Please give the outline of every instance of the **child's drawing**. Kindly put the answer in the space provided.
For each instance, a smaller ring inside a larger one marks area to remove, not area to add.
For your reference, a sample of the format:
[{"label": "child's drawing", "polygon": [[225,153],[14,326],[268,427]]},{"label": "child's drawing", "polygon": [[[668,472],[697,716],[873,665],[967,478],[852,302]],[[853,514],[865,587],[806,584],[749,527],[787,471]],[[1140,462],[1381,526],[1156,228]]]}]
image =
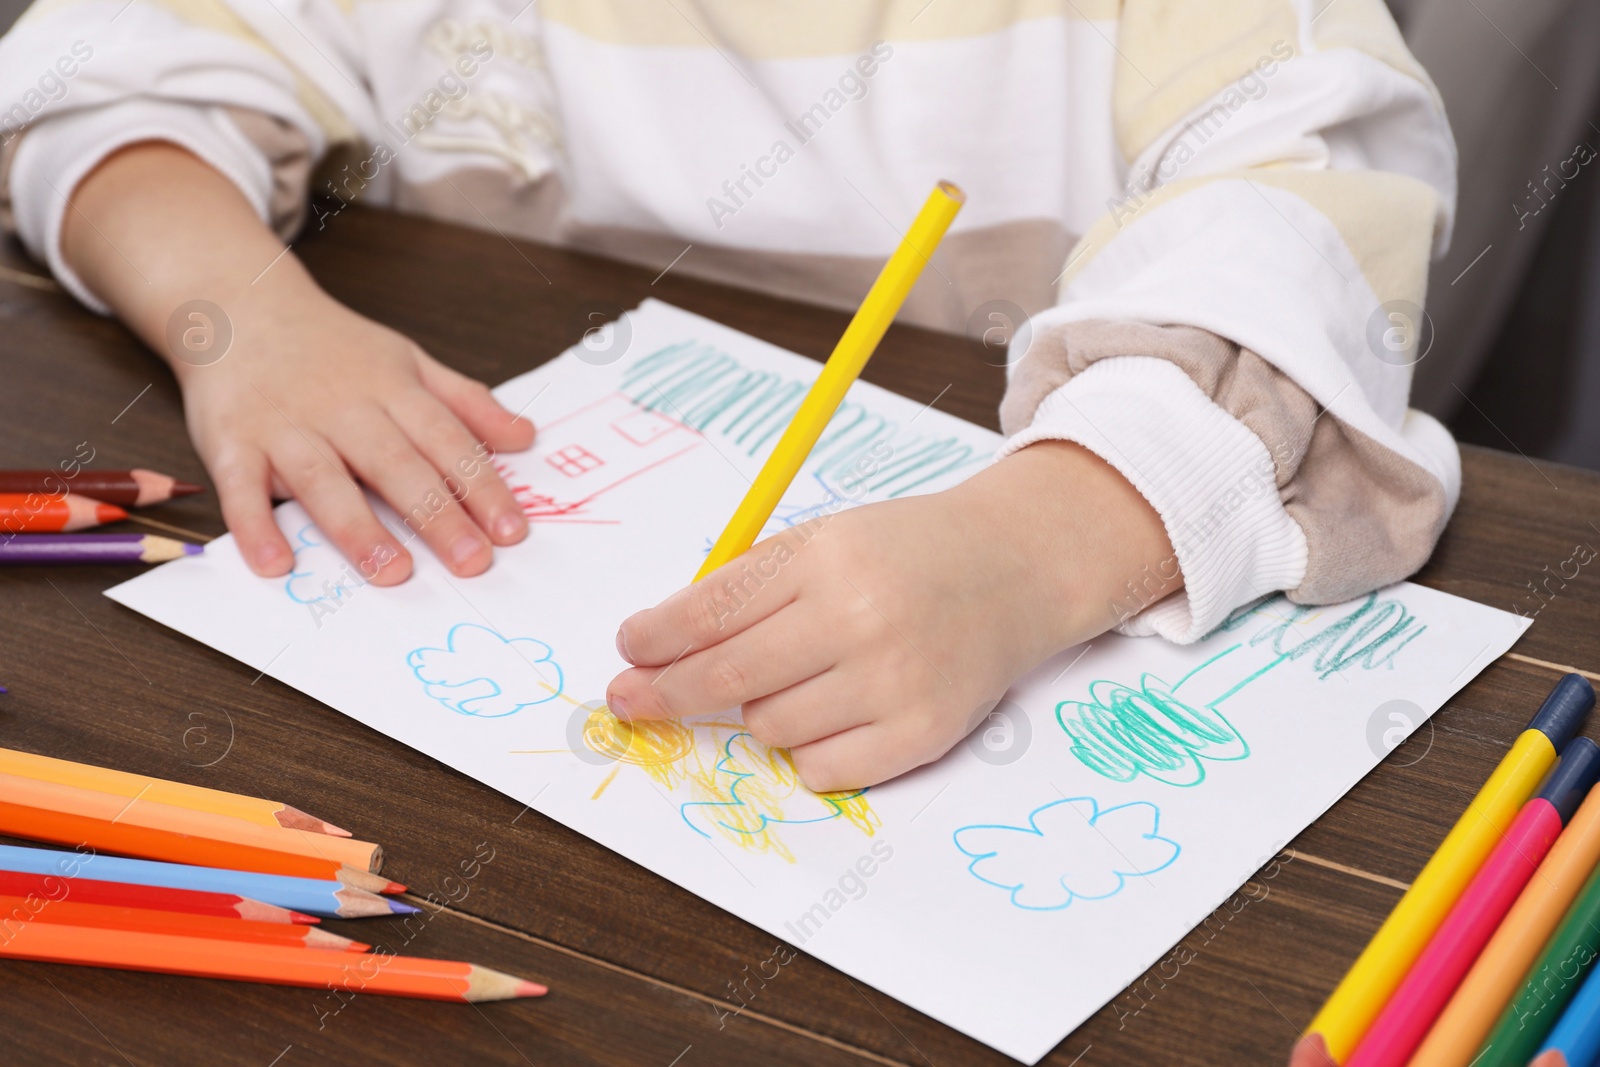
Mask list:
[{"label": "child's drawing", "polygon": [[410,652],[406,660],[416,678],[423,683],[427,695],[458,714],[484,718],[502,717],[551,700],[562,693],[563,679],[561,667],[552,659],[553,651],[546,643],[530,638],[507,638],[485,626],[463,622],[450,629],[443,648],[423,647]]},{"label": "child's drawing", "polygon": [[[1353,667],[1368,670],[1392,667],[1397,653],[1427,629],[1401,602],[1372,594],[1338,617],[1325,619],[1326,609],[1297,606],[1278,596],[1238,610],[1218,628],[1218,633],[1239,629],[1253,620],[1267,622],[1247,639],[1210,657],[1170,686],[1152,674],[1144,674],[1137,689],[1105,680],[1092,682],[1089,702],[1066,700],[1056,705],[1056,720],[1072,741],[1072,753],[1085,767],[1115,781],[1129,781],[1141,773],[1166,784],[1185,787],[1199,785],[1206,777],[1205,761],[1236,761],[1250,756],[1250,746],[1217,707],[1278,666],[1308,657],[1319,681]],[[1275,656],[1264,665],[1228,670],[1243,657],[1224,663],[1233,652],[1263,646]],[[1175,695],[1186,686],[1217,695],[1206,698]]]},{"label": "child's drawing", "polygon": [[1194,786],[1204,780],[1206,771],[1202,760],[1225,761],[1244,759],[1251,749],[1224,716],[1211,707],[1192,707],[1176,697],[1168,684],[1151,674],[1144,674],[1137,689],[1102,680],[1090,684],[1090,702],[1063,701],[1056,706],[1056,719],[1072,741],[1072,754],[1090,770],[1117,781],[1129,781],[1141,773],[1173,786]]},{"label": "child's drawing", "polygon": [[625,764],[639,767],[656,784],[670,791],[686,789],[690,798],[677,804],[686,826],[707,838],[714,832],[744,851],[775,854],[792,863],[796,857],[777,831],[784,826],[843,821],[871,836],[882,821],[866,803],[866,790],[815,794],[801,783],[788,751],[759,745],[738,722],[704,721],[688,724],[673,720],[620,721],[604,705],[590,710],[582,734],[584,746],[617,762],[590,798],[599,799]]},{"label": "child's drawing", "polygon": [[306,522],[290,537],[295,565],[284,582],[284,591],[289,598],[299,604],[336,603],[351,595],[360,582],[350,571],[339,551],[328,543],[314,523]]},{"label": "child's drawing", "polygon": [[1076,900],[1101,900],[1117,894],[1131,877],[1145,877],[1167,868],[1181,853],[1180,844],[1159,834],[1160,811],[1154,804],[1138,801],[1102,810],[1092,797],[1073,797],[1047,803],[1028,814],[1025,826],[983,824],[960,827],[952,835],[957,848],[972,859],[967,870],[982,882],[1008,891],[1012,905],[1025,910],[1046,911],[1066,909]]}]

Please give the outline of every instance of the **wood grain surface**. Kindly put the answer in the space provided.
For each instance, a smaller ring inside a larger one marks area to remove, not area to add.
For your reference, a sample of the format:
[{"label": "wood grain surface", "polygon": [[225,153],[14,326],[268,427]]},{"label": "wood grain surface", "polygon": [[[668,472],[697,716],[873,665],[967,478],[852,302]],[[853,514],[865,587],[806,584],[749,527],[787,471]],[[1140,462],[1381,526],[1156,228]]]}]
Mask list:
[{"label": "wood grain surface", "polygon": [[[772,938],[550,820],[234,661],[116,605],[99,594],[130,573],[118,568],[0,569],[0,744],[289,801],[386,846],[388,873],[413,887],[427,920],[330,922],[327,928],[405,952],[468,959],[549,983],[546,999],[469,1007],[202,980],[11,962],[1,964],[0,1063],[9,1064],[507,1064],[833,1064],[982,1065],[1011,1061],[803,954],[736,1000],[732,994],[778,947]],[[1277,1063],[1566,665],[1600,675],[1600,581],[1594,564],[1533,594],[1581,545],[1600,544],[1600,476],[1523,459],[1508,441],[1508,452],[1466,449],[1464,496],[1439,550],[1418,581],[1487,604],[1539,614],[1517,649],[1477,679],[1185,940],[1184,964],[1160,964],[1052,1051],[1049,1065]],[[827,355],[847,315],[693,281],[656,266],[631,266],[398,215],[349,209],[295,248],[327,290],[356,309],[410,335],[445,362],[493,384],[555,356],[593,325],[652,295],[816,359]],[[120,326],[82,310],[12,246],[0,247],[0,467],[51,467],[88,441],[99,467],[145,466],[209,485],[187,439],[179,395],[166,369]],[[1005,373],[981,347],[962,338],[894,326],[864,377],[919,401],[993,428]],[[210,493],[143,511],[144,518],[205,538],[224,531]],[[485,846],[495,857],[467,880],[459,868]]]}]

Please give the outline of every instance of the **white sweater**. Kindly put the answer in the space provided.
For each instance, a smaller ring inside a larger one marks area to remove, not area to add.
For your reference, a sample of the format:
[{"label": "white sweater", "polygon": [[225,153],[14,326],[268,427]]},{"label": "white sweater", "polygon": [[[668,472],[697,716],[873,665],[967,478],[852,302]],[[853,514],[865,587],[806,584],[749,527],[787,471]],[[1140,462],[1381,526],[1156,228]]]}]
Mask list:
[{"label": "white sweater", "polygon": [[1186,581],[1185,591],[1150,607],[1134,583],[1118,609],[1129,631],[1194,641],[1238,606],[1278,589],[1308,603],[1345,598],[1407,575],[1425,560],[1459,494],[1459,456],[1446,430],[1406,404],[1429,259],[1443,251],[1453,210],[1455,151],[1439,100],[1379,0],[764,0],[122,0],[41,0],[0,43],[0,121],[6,221],[82,302],[106,310],[63,263],[58,240],[67,194],[111,150],[148,138],[179,143],[227,175],[286,240],[303,226],[335,226],[344,202],[362,200],[627,258],[675,270],[843,306],[855,303],[936,178],[961,184],[969,202],[908,303],[904,318],[943,329],[1016,333],[1004,419],[1009,451],[1045,438],[1080,441],[1123,473],[1162,514]]}]

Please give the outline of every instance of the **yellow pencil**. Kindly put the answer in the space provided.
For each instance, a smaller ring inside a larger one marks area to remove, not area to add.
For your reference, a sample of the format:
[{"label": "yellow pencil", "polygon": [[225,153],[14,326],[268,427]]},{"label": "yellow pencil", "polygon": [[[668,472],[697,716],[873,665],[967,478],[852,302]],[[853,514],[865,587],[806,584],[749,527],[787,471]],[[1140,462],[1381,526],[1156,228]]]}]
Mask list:
[{"label": "yellow pencil", "polygon": [[1561,679],[1381,927],[1306,1030],[1306,1035],[1321,1034],[1335,1065],[1347,1059],[1430,940],[1523,805],[1556,760],[1559,749],[1578,732],[1595,700],[1593,688],[1581,675],[1570,674]]},{"label": "yellow pencil", "polygon": [[883,268],[796,413],[696,575],[697,581],[750,548],[805,462],[851,385],[855,382],[963,203],[966,195],[953,184],[941,180],[929,196],[902,241]]}]

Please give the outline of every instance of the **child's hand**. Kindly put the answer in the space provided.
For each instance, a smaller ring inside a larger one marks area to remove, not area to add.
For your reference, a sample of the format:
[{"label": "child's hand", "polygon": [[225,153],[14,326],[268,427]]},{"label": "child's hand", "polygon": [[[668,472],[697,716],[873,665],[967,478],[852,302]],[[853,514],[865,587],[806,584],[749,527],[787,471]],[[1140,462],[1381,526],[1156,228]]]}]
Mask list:
[{"label": "child's hand", "polygon": [[862,788],[941,757],[982,719],[1016,678],[1051,654],[1102,632],[1118,621],[1110,605],[1127,582],[1157,573],[1172,551],[1159,517],[1129,484],[1103,462],[1075,445],[1051,442],[1028,447],[948,492],[863,506],[775,536],[655,608],[633,615],[618,630],[618,650],[634,667],[612,680],[609,707],[622,719],[678,717],[743,706],[744,722],[758,742],[790,749],[801,779],[814,791]]},{"label": "child's hand", "polygon": [[[293,564],[292,551],[274,521],[269,496],[294,497],[363,576],[383,586],[405,580],[412,567],[404,542],[419,535],[455,575],[475,575],[490,566],[493,544],[510,545],[525,537],[528,523],[491,463],[493,451],[526,449],[533,439],[532,427],[498,405],[484,386],[441,365],[402,335],[356,314],[310,286],[293,290],[292,303],[273,289],[231,310],[235,334],[232,350],[221,361],[200,367],[172,361],[182,387],[191,436],[217,487],[223,514],[244,558],[259,575],[285,574]],[[400,540],[374,516],[357,482],[371,487],[399,513],[408,532]]]},{"label": "child's hand", "polygon": [[[512,544],[526,536],[526,519],[487,458],[494,451],[527,448],[533,428],[500,407],[483,386],[440,365],[408,339],[345,308],[322,291],[230,181],[176,144],[142,141],[113,153],[74,189],[61,233],[62,254],[81,280],[171,365],[183,389],[190,433],[217,486],[223,514],[248,565],[264,577],[285,574],[293,565],[293,554],[273,520],[270,496],[294,496],[362,576],[383,586],[405,580],[411,570],[410,554],[374,515],[356,482],[365,482],[399,512],[408,530],[403,541],[419,535],[457,576],[475,575],[490,566],[493,544]],[[218,354],[191,351],[188,330],[223,327],[188,317],[197,298],[226,315],[232,345]]]}]

